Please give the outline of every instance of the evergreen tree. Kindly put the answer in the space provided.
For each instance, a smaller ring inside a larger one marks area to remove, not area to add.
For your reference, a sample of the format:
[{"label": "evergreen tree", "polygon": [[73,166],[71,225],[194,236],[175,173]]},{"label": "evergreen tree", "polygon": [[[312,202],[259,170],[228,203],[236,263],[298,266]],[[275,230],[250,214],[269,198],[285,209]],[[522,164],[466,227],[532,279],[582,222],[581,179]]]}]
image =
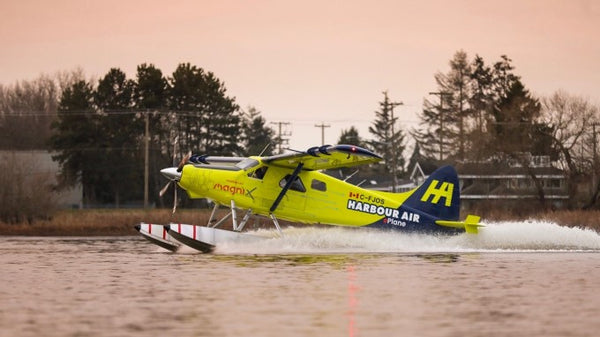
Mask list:
[{"label": "evergreen tree", "polygon": [[410,173],[414,168],[417,163],[422,163],[427,160],[425,156],[421,153],[420,147],[420,143],[419,142],[415,140],[415,146],[412,153],[407,167],[407,171]]},{"label": "evergreen tree", "polygon": [[471,112],[469,104],[470,88],[471,66],[465,52],[461,50],[457,52],[449,63],[451,70],[447,73],[436,73],[435,78],[438,88],[437,92],[431,94],[436,95],[435,101],[425,99],[423,111],[420,115],[422,129],[414,132],[414,136],[423,146],[424,153],[433,158],[435,153],[440,160],[450,157],[461,160],[465,158],[468,147],[469,119]]},{"label": "evergreen tree", "polygon": [[268,156],[273,154],[274,146],[274,131],[266,125],[266,120],[260,115],[260,111],[253,107],[248,107],[248,112],[242,115],[243,133],[242,139],[243,147],[243,154],[246,156],[255,156],[259,155]]},{"label": "evergreen tree", "polygon": [[122,200],[141,200],[143,169],[141,155],[137,148],[143,132],[143,125],[141,119],[132,112],[134,86],[134,82],[126,78],[126,74],[119,69],[113,68],[99,81],[94,96],[94,102],[98,110],[99,126],[103,136],[96,141],[97,153],[96,165],[102,170],[101,183],[98,191],[103,193],[96,196],[106,203],[114,203],[118,208]]},{"label": "evergreen tree", "polygon": [[207,73],[201,68],[185,63],[178,66],[170,80],[170,90],[168,105],[175,114],[175,121],[181,147],[184,151],[193,150],[201,153],[210,151],[216,155],[230,155],[242,152],[238,144],[240,133],[240,118],[238,112],[239,107],[235,103],[234,98],[227,97],[225,87],[211,72]]},{"label": "evergreen tree", "polygon": [[383,156],[385,162],[380,168],[380,174],[388,176],[395,182],[400,175],[404,173],[404,167],[405,161],[403,157],[403,152],[405,148],[405,137],[403,131],[399,128],[394,126],[398,118],[392,115],[393,104],[388,97],[387,92],[384,92],[384,102],[379,102],[381,110],[375,111],[376,119],[369,128],[369,132],[375,137],[370,143],[372,147],[379,155]]},{"label": "evergreen tree", "polygon": [[361,147],[365,147],[357,129],[353,126],[350,127],[350,128],[346,130],[342,130],[339,140],[338,139],[338,144],[342,144],[355,145]]},{"label": "evergreen tree", "polygon": [[469,105],[472,111],[474,120],[474,127],[470,135],[471,141],[471,159],[481,160],[489,157],[490,152],[487,146],[490,142],[490,137],[486,127],[489,119],[492,114],[494,103],[494,98],[492,85],[493,79],[492,69],[486,65],[482,57],[478,55],[473,59],[470,86],[471,95],[469,99]]},{"label": "evergreen tree", "polygon": [[513,153],[531,152],[537,147],[538,152],[547,152],[544,150],[540,151],[539,147],[544,145],[544,139],[540,138],[541,134],[536,131],[541,131],[544,127],[536,121],[540,114],[541,106],[538,100],[532,97],[524,87],[520,80],[516,80],[501,99],[496,105],[493,111],[493,127],[489,129],[492,131],[493,142],[492,146],[496,151],[508,154]]},{"label": "evergreen tree", "polygon": [[[156,172],[169,165],[173,165],[173,140],[171,137],[171,132],[169,120],[169,116],[166,112],[168,89],[168,83],[161,70],[157,68],[153,65],[144,63],[137,67],[136,82],[134,88],[134,107],[143,114],[147,114],[149,129],[149,189],[150,187],[149,200],[154,200],[163,205],[163,198],[158,198],[159,192],[165,182],[164,178]],[[140,148],[145,145],[142,138],[140,141]],[[166,204],[172,204],[172,200],[166,200]],[[171,194],[166,194],[165,197],[170,198]]]},{"label": "evergreen tree", "polygon": [[168,82],[164,77],[161,70],[157,68],[152,64],[143,63],[137,67],[136,82],[134,93],[134,97],[135,107],[141,110],[147,109],[152,110],[161,110],[165,108],[168,91]]},{"label": "evergreen tree", "polygon": [[81,181],[83,192],[83,200],[86,205],[96,201],[96,187],[99,183],[99,174],[96,163],[98,155],[92,151],[96,148],[96,143],[101,135],[98,126],[98,119],[92,107],[93,101],[93,90],[91,84],[82,80],[74,82],[71,86],[65,88],[60,99],[57,119],[52,126],[54,133],[51,137],[51,149],[57,153],[52,158],[58,161],[61,167],[59,176],[62,186],[72,186]]}]

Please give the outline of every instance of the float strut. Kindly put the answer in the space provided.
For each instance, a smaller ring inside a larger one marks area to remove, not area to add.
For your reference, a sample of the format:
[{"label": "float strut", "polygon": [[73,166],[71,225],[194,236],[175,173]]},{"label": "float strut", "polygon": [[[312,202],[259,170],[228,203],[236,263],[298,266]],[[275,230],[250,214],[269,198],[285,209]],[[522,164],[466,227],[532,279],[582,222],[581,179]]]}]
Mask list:
[{"label": "float strut", "polygon": [[211,227],[211,223],[214,219],[215,214],[218,208],[219,208],[219,204],[215,202],[214,206],[211,213],[210,217],[207,224],[207,227]]},{"label": "float strut", "polygon": [[281,237],[283,237],[284,236],[282,231],[279,225],[277,218],[272,214],[270,214],[270,216],[273,222]]},{"label": "float strut", "polygon": [[231,208],[232,222],[233,230],[236,231],[237,231],[238,226],[237,225],[237,218],[235,201],[232,199],[230,202]]},{"label": "float strut", "polygon": [[252,209],[249,209],[244,216],[241,222],[237,228],[237,229],[234,228],[235,231],[242,231],[242,230],[252,214]]},{"label": "float strut", "polygon": [[220,225],[225,221],[231,216],[231,212],[230,212],[217,222],[213,225],[208,227],[212,228],[215,228]]}]

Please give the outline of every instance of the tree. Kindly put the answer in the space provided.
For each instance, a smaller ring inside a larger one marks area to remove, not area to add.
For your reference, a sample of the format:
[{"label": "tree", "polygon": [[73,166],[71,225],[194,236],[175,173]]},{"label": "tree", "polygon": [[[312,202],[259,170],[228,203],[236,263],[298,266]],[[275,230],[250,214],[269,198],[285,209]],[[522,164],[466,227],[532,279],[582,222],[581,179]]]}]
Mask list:
[{"label": "tree", "polygon": [[[122,199],[139,199],[141,187],[141,180],[143,170],[141,154],[138,150],[138,145],[143,133],[143,125],[140,118],[132,112],[134,87],[134,82],[126,78],[126,74],[118,68],[112,68],[104,77],[99,80],[98,85],[94,93],[94,103],[98,111],[98,121],[102,136],[95,143],[97,151],[96,165],[102,170],[101,181],[103,188],[98,190],[103,194],[97,195],[103,202],[110,202],[119,207]],[[116,170],[119,174],[113,174]]]},{"label": "tree", "polygon": [[[137,67],[136,81],[134,87],[134,98],[133,100],[134,108],[147,118],[149,135],[150,139],[148,145],[149,163],[148,172],[154,174],[149,174],[149,196],[150,200],[154,199],[163,206],[163,198],[159,198],[158,196],[164,182],[163,177],[155,172],[168,165],[173,165],[173,159],[176,154],[172,152],[174,147],[169,122],[169,114],[166,113],[166,109],[169,89],[168,83],[161,70],[157,68],[153,65],[144,63]],[[140,139],[140,145],[145,145],[144,139]],[[170,205],[173,201],[167,201]],[[169,198],[170,194],[165,195]]]},{"label": "tree", "polygon": [[217,155],[232,155],[242,151],[238,144],[240,134],[239,130],[240,120],[238,112],[239,108],[235,103],[234,98],[227,97],[225,86],[210,72],[206,72],[201,68],[185,63],[178,66],[170,80],[170,90],[168,104],[175,114],[176,128],[182,148],[204,153],[209,150]]},{"label": "tree", "polygon": [[471,95],[469,99],[469,104],[474,120],[474,127],[470,135],[471,143],[471,158],[477,160],[487,159],[491,154],[487,146],[490,142],[489,135],[486,128],[494,106],[494,97],[492,85],[493,79],[492,69],[486,65],[482,57],[477,54],[472,63],[469,86]]},{"label": "tree", "polygon": [[350,127],[350,128],[346,130],[342,130],[339,140],[338,139],[338,144],[344,144],[355,145],[361,147],[365,147],[357,129],[353,126]]},{"label": "tree", "polygon": [[425,164],[423,163],[434,161],[430,158],[428,158],[421,153],[421,149],[420,142],[419,142],[415,140],[415,146],[412,153],[407,166],[407,170],[408,172],[412,172],[412,171],[418,162],[421,166]]},{"label": "tree", "polygon": [[438,73],[434,76],[438,87],[436,92],[429,93],[436,96],[435,100],[424,100],[424,107],[420,116],[422,129],[412,133],[422,146],[423,151],[430,157],[437,157],[440,161],[446,158],[454,158],[458,160],[464,160],[470,147],[469,142],[470,125],[469,120],[473,112],[469,105],[471,74],[471,65],[465,52],[461,50],[454,54],[453,59],[449,61],[450,69],[448,73]]},{"label": "tree", "polygon": [[[38,163],[31,160],[24,160],[23,154],[17,154],[16,152],[8,153],[6,152],[0,155],[0,171],[4,173],[0,177],[0,222],[9,223],[22,223],[26,221],[31,224],[35,219],[47,219],[51,217],[57,208],[57,203],[56,196],[53,192],[52,182],[54,178],[51,172],[39,172]],[[33,157],[26,154],[25,156]]]},{"label": "tree", "polygon": [[261,116],[259,111],[255,108],[250,106],[245,113],[242,114],[243,134],[241,138],[243,146],[243,155],[248,156],[264,155],[267,156],[273,154],[274,138],[274,131],[266,125],[266,120]]},{"label": "tree", "polygon": [[495,106],[493,110],[493,115],[492,126],[490,130],[492,134],[492,143],[488,145],[497,152],[507,153],[528,152],[532,152],[536,144],[539,140],[536,136],[534,130],[536,126],[536,120],[540,113],[541,107],[539,101],[532,96],[518,79],[500,99]]},{"label": "tree", "polygon": [[403,157],[403,152],[405,148],[405,137],[403,131],[399,128],[394,127],[398,117],[393,116],[393,107],[395,104],[390,101],[386,92],[384,92],[384,100],[380,103],[380,110],[375,111],[375,120],[369,128],[369,132],[375,137],[370,143],[373,148],[376,152],[384,157],[385,163],[382,168],[384,172],[379,173],[391,176],[395,187],[398,176],[404,173],[404,167],[405,161]]},{"label": "tree", "polygon": [[98,119],[92,106],[93,102],[93,89],[90,83],[82,80],[74,83],[63,91],[59,104],[57,119],[52,125],[53,133],[50,140],[52,150],[57,153],[53,158],[59,162],[61,168],[59,178],[62,186],[72,186],[78,182],[82,183],[83,200],[86,205],[96,201],[96,187],[99,183],[98,178],[100,174],[95,162],[98,156],[93,150],[97,148],[96,143],[102,136],[98,127]]},{"label": "tree", "polygon": [[[585,208],[593,207],[597,203],[600,192],[600,167],[597,154],[597,133],[600,129],[598,125],[600,118],[600,110],[583,97],[572,95],[564,91],[558,91],[548,97],[541,98],[541,112],[540,121],[545,124],[551,126],[547,135],[551,140],[553,149],[557,154],[557,158],[562,168],[568,175],[568,185],[571,190],[570,193],[574,200],[586,199],[583,203]],[[587,186],[592,180],[592,191],[583,191],[579,186],[583,181]],[[589,192],[589,196],[581,196]]]},{"label": "tree", "polygon": [[9,86],[0,86],[0,148],[8,150],[20,150],[47,149],[51,131],[51,123],[55,119],[58,102],[59,89],[54,79],[46,75],[42,75],[33,81],[21,81]]},{"label": "tree", "polygon": [[531,96],[518,78],[511,85],[495,106],[493,112],[493,125],[489,128],[492,134],[492,142],[488,145],[495,151],[496,156],[503,157],[516,162],[526,169],[536,188],[541,205],[545,207],[545,194],[542,181],[536,174],[533,168],[529,154],[540,155],[548,155],[551,151],[546,134],[549,127],[536,121],[540,113],[541,107],[539,101]]},{"label": "tree", "polygon": [[444,123],[446,129],[440,131],[448,141],[447,142],[454,145],[447,149],[448,156],[454,156],[459,160],[464,160],[467,146],[467,119],[472,111],[469,106],[468,101],[470,93],[470,76],[472,71],[468,59],[467,54],[461,50],[456,52],[453,58],[449,63],[450,67],[450,71],[446,74],[440,73],[436,74],[435,78],[438,85],[438,92],[447,94],[448,100],[448,104],[447,108],[439,112],[443,115]]}]

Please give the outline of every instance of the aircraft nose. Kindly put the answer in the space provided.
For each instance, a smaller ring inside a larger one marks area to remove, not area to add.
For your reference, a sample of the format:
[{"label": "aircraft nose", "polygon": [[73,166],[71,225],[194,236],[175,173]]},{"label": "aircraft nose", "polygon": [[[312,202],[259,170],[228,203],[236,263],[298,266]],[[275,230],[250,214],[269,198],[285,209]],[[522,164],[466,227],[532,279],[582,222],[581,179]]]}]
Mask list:
[{"label": "aircraft nose", "polygon": [[176,167],[168,167],[170,168],[165,168],[160,171],[162,175],[169,179],[170,180],[179,181],[181,177],[181,172],[178,172],[178,168]]}]

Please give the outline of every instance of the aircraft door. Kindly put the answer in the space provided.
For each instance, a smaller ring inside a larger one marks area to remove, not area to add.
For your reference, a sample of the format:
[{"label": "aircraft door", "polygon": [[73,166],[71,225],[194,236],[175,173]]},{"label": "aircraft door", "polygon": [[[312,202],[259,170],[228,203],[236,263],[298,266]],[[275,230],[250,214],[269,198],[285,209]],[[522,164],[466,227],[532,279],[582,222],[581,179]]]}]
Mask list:
[{"label": "aircraft door", "polygon": [[[306,189],[302,177],[298,176],[294,180],[279,204],[278,209],[279,210],[295,212],[302,212],[305,210],[306,202]],[[291,178],[291,174],[277,174],[275,173],[271,175],[267,174],[266,180],[268,181],[268,186],[269,192],[264,200],[264,206],[271,207],[271,206],[287,182]]]}]

